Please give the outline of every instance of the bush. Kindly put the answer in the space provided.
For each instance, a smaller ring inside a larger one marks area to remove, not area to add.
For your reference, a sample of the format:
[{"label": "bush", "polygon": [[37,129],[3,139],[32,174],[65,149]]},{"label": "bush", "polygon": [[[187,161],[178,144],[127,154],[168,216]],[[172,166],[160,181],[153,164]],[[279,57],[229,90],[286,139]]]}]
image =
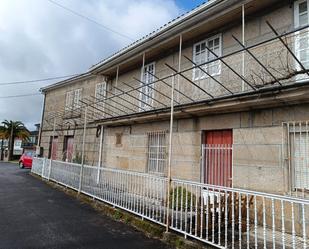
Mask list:
[{"label": "bush", "polygon": [[[169,195],[170,201],[171,208],[174,202],[174,210],[181,211],[186,211],[186,200],[187,202],[187,211],[190,210],[191,206],[191,202],[192,202],[192,206],[195,207],[196,200],[196,196],[189,191],[187,189],[180,186],[179,186],[172,189],[171,190]],[[173,196],[173,191],[174,193],[174,199]],[[182,202],[182,206],[181,208],[181,204]],[[177,202],[178,199],[178,204]],[[192,199],[191,197],[192,195]]]}]

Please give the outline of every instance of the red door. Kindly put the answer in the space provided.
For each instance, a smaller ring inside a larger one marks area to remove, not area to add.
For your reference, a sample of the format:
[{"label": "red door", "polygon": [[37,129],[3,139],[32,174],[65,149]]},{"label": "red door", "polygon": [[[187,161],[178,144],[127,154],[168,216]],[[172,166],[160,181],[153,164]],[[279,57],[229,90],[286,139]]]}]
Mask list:
[{"label": "red door", "polygon": [[205,162],[205,166],[204,170],[205,174],[205,183],[213,185],[232,187],[232,149],[233,139],[232,130],[219,130],[217,131],[207,131],[205,134],[205,143],[204,148]]},{"label": "red door", "polygon": [[58,137],[51,137],[52,142],[51,143],[51,158],[52,160],[56,160],[57,159],[58,143]]},{"label": "red door", "polygon": [[72,162],[73,156],[73,151],[74,137],[73,137],[69,136],[71,137],[66,137],[66,141],[65,156],[66,156],[65,160],[69,162]]}]

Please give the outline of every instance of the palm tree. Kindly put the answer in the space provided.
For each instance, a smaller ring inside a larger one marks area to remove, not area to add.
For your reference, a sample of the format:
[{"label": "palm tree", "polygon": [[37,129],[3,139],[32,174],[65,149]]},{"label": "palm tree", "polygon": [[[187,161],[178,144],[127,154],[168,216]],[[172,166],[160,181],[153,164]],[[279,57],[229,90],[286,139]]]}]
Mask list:
[{"label": "palm tree", "polygon": [[17,138],[24,140],[28,140],[30,135],[29,131],[27,129],[21,121],[15,121],[9,120],[11,121],[6,120],[2,122],[2,126],[0,126],[0,137],[3,139],[9,139],[9,160],[11,160],[13,156],[14,143],[14,139]]}]

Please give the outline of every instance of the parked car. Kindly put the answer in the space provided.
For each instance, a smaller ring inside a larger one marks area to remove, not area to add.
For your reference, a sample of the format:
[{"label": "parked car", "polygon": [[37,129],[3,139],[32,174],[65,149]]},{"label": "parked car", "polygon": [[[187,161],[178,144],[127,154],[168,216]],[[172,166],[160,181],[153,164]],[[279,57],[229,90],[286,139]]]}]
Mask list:
[{"label": "parked car", "polygon": [[34,152],[29,151],[24,153],[23,153],[20,158],[19,161],[19,167],[22,168],[32,168],[32,164],[33,158],[35,154]]}]

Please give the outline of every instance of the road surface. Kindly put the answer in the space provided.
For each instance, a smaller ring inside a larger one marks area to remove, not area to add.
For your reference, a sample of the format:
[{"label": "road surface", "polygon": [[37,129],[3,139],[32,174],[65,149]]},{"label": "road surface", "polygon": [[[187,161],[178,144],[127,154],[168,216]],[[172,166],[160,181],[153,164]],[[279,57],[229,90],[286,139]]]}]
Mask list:
[{"label": "road surface", "polygon": [[128,225],[115,221],[108,217],[98,213],[91,207],[86,204],[82,204],[74,198],[69,196],[62,192],[52,188],[43,182],[29,175],[29,170],[19,169],[17,165],[6,163],[0,163],[0,249],[19,249],[54,248],[77,249],[81,248],[100,249],[153,249],[167,249],[169,247],[159,241],[148,238]]}]

